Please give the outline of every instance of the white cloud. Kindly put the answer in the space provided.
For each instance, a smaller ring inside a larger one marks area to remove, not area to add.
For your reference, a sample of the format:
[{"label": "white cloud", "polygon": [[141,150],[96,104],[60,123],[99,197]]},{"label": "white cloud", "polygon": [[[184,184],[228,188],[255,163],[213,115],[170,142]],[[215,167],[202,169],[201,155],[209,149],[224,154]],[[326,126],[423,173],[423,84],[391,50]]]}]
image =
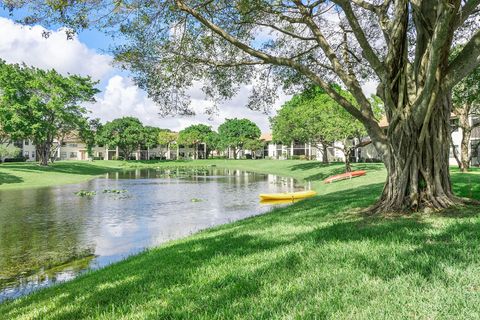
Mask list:
[{"label": "white cloud", "polygon": [[112,57],[108,55],[100,54],[89,48],[75,37],[71,40],[68,40],[63,30],[52,31],[50,37],[46,38],[42,37],[42,33],[48,30],[40,26],[27,27],[13,22],[12,20],[0,17],[0,57],[9,63],[25,63],[39,68],[48,69],[54,68],[62,74],[71,73],[83,75],[90,75],[96,80],[101,80],[110,73],[113,69],[111,65]]},{"label": "white cloud", "polygon": [[[238,94],[233,99],[222,104],[219,108],[219,114],[210,119],[204,112],[205,108],[212,105],[211,101],[204,100],[198,85],[191,89],[192,101],[192,106],[197,114],[192,117],[174,117],[161,118],[158,114],[158,106],[141,90],[129,79],[119,75],[115,75],[109,80],[103,93],[97,97],[97,104],[88,107],[92,112],[92,117],[98,117],[105,121],[112,120],[119,117],[128,116],[133,116],[138,118],[146,124],[174,130],[178,131],[192,124],[203,123],[211,126],[216,129],[226,118],[248,118],[255,122],[264,131],[268,131],[269,127],[268,116],[259,112],[253,111],[246,108],[247,98],[249,94],[249,87],[243,87]],[[279,100],[272,110],[276,109],[286,100],[287,96],[281,96]]]}]

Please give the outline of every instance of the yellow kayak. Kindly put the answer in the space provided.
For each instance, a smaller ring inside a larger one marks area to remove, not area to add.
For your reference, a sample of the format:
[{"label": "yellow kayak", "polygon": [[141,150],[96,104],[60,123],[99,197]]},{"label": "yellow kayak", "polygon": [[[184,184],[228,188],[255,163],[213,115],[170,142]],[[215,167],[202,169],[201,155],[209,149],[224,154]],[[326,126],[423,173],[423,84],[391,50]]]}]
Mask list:
[{"label": "yellow kayak", "polygon": [[310,191],[293,192],[283,193],[262,194],[259,195],[261,200],[284,200],[301,199],[311,197],[317,194],[315,191],[310,190]]},{"label": "yellow kayak", "polygon": [[295,203],[302,200],[303,199],[283,199],[277,200],[265,199],[261,199],[260,202],[260,204],[265,205],[269,205],[286,204],[290,204]]}]

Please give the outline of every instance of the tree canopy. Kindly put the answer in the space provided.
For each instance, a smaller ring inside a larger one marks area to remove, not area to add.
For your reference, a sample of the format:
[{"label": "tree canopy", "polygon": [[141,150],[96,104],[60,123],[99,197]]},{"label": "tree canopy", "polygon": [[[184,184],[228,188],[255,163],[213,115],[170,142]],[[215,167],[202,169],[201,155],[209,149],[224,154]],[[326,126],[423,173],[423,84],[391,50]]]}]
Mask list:
[{"label": "tree canopy", "polygon": [[[288,144],[295,141],[314,144],[322,150],[323,158],[323,162],[328,162],[327,153],[327,147],[340,148],[345,156],[347,171],[349,170],[349,159],[350,150],[352,146],[351,139],[364,137],[367,133],[363,125],[343,108],[319,87],[314,87],[299,94],[292,97],[292,99],[286,102],[271,120],[273,139],[280,142]],[[346,99],[354,101],[349,93],[336,86],[335,90]],[[376,111],[377,117],[381,117],[381,109],[376,105]],[[333,143],[339,141],[344,145],[340,147]]]},{"label": "tree canopy", "polygon": [[36,145],[40,160],[43,165],[47,165],[50,158],[54,140],[62,141],[66,135],[84,130],[87,126],[87,110],[80,105],[84,102],[94,102],[94,96],[98,91],[95,87],[95,83],[88,77],[83,77],[75,75],[63,76],[54,70],[47,71],[23,65],[13,64],[8,64],[0,60],[0,122],[4,132],[8,133],[13,140],[30,138]]},{"label": "tree canopy", "polygon": [[161,130],[158,134],[157,140],[159,145],[166,146],[170,145],[171,144],[176,143],[177,137],[178,139],[178,134],[170,131],[171,130]]},{"label": "tree canopy", "polygon": [[131,117],[122,117],[124,118],[119,118],[105,124],[97,135],[97,142],[110,148],[114,148],[118,147],[123,154],[124,158],[128,160],[134,150],[140,147],[143,142],[144,136],[144,128],[141,122],[137,118]]},{"label": "tree canopy", "polygon": [[224,147],[228,147],[233,148],[235,159],[239,151],[243,149],[245,143],[246,143],[250,140],[258,139],[261,134],[260,130],[255,123],[248,119],[239,119],[236,118],[232,119],[225,119],[227,120],[218,127],[218,132],[221,142]]},{"label": "tree canopy", "polygon": [[183,145],[190,146],[194,146],[194,159],[198,158],[198,144],[206,142],[207,138],[212,132],[211,127],[203,124],[195,124],[197,125],[192,125],[180,131],[178,136],[177,143]]},{"label": "tree canopy", "polygon": [[142,145],[149,149],[158,146],[159,144],[158,138],[160,133],[163,130],[159,128],[151,126],[144,126],[143,131],[143,138]]}]

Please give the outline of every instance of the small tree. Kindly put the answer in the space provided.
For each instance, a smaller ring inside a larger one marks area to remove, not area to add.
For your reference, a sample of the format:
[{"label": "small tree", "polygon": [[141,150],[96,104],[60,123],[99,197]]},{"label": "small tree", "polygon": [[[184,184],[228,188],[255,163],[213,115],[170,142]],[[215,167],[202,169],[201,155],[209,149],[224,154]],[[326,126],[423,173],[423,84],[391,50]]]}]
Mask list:
[{"label": "small tree", "polygon": [[265,142],[259,139],[250,139],[252,140],[247,140],[244,145],[244,147],[246,150],[250,150],[252,153],[252,159],[255,159],[256,157],[256,152],[264,149],[265,143]]},{"label": "small tree", "polygon": [[207,152],[206,158],[210,157],[211,152],[215,150],[215,151],[219,152],[222,147],[221,141],[220,137],[218,133],[214,131],[212,131],[206,135],[205,140]]},{"label": "small tree", "polygon": [[[454,129],[460,128],[462,135],[459,152],[460,156],[459,156],[454,143],[451,141],[452,150],[459,167],[462,172],[468,172],[472,158],[479,144],[473,146],[471,152],[469,152],[470,146],[469,146],[472,133],[474,129],[480,126],[480,122],[476,118],[480,117],[480,66],[474,70],[454,87],[452,96],[453,100],[453,112],[458,118],[458,122],[451,127]],[[474,119],[478,121],[470,121]]]},{"label": "small tree", "polygon": [[236,159],[239,153],[243,148],[245,143],[250,140],[259,138],[261,134],[260,130],[257,125],[253,122],[247,119],[239,119],[236,118],[232,119],[227,119],[224,123],[219,126],[218,131],[222,144],[227,147],[233,148],[234,152],[234,158]]},{"label": "small tree", "polygon": [[211,127],[203,124],[199,124],[195,125],[192,125],[184,129],[179,132],[178,140],[178,144],[189,146],[193,146],[194,150],[194,159],[198,159],[198,147],[200,143],[205,143],[208,137],[212,132]]},{"label": "small tree", "polygon": [[91,119],[86,122],[79,132],[80,137],[82,141],[84,141],[87,147],[87,152],[90,157],[93,158],[93,148],[97,142],[96,139],[97,134],[100,132],[103,126],[99,118],[94,118],[96,119]]},{"label": "small tree", "polygon": [[149,161],[150,157],[150,149],[155,147],[159,145],[158,138],[159,134],[161,130],[160,128],[150,126],[146,126],[144,127],[143,138],[143,144],[147,149],[147,158]]},{"label": "small tree", "polygon": [[21,150],[17,147],[10,145],[4,145],[0,144],[0,162],[4,162],[6,158],[15,157],[16,157],[20,154]]},{"label": "small tree", "polygon": [[142,143],[144,135],[144,129],[142,123],[137,118],[131,117],[123,117],[112,121],[105,124],[97,137],[97,141],[101,144],[111,147],[118,147],[123,154],[125,159],[128,160],[133,151],[137,149]]},{"label": "small tree", "polygon": [[0,122],[4,131],[10,135],[13,140],[30,137],[36,145],[40,163],[46,166],[52,155],[53,142],[61,136],[79,130],[84,127],[87,112],[86,108],[79,106],[83,102],[94,102],[94,95],[100,91],[94,88],[95,83],[88,77],[81,77],[76,75],[62,76],[54,70],[47,71],[18,64],[10,65],[0,60],[0,91],[1,95],[0,106]]},{"label": "small tree", "polygon": [[167,148],[167,152],[169,153],[172,145],[176,144],[177,139],[179,135],[169,130],[161,130],[158,134],[157,140],[159,145],[168,147]]}]

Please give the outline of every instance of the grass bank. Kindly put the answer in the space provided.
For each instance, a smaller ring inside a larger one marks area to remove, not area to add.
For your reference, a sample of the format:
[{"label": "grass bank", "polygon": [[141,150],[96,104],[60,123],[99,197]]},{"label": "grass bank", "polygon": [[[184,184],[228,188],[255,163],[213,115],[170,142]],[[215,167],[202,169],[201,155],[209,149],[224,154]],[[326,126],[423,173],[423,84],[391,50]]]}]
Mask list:
[{"label": "grass bank", "polygon": [[[179,165],[212,165],[267,172],[309,180],[321,195],[263,215],[211,229],[165,245],[64,284],[43,290],[26,297],[0,305],[0,319],[264,319],[280,318],[297,319],[476,319],[480,311],[480,219],[476,208],[457,208],[441,214],[404,216],[392,218],[366,217],[358,214],[358,210],[372,203],[381,190],[385,172],[380,166],[368,165],[368,176],[325,186],[318,181],[341,169],[341,165],[323,166],[313,162],[291,161],[232,161],[221,164],[213,162],[186,162]],[[475,172],[469,174],[452,174],[456,193],[480,197],[480,175]],[[98,163],[99,170],[130,168],[136,164]]]},{"label": "grass bank", "polygon": [[[268,173],[292,177],[301,180],[307,180],[316,185],[330,175],[344,172],[344,166],[340,163],[325,165],[315,161],[287,160],[283,161],[261,160],[198,160],[196,161],[96,161],[92,162],[80,161],[62,161],[54,163],[47,167],[42,167],[35,163],[10,163],[0,164],[0,190],[19,189],[53,186],[65,184],[80,183],[92,179],[105,173],[140,168],[194,167],[212,166]],[[370,178],[369,183],[373,180],[383,182],[385,174],[383,164],[355,164],[353,168],[369,170]],[[326,192],[331,191],[328,187]]]}]

